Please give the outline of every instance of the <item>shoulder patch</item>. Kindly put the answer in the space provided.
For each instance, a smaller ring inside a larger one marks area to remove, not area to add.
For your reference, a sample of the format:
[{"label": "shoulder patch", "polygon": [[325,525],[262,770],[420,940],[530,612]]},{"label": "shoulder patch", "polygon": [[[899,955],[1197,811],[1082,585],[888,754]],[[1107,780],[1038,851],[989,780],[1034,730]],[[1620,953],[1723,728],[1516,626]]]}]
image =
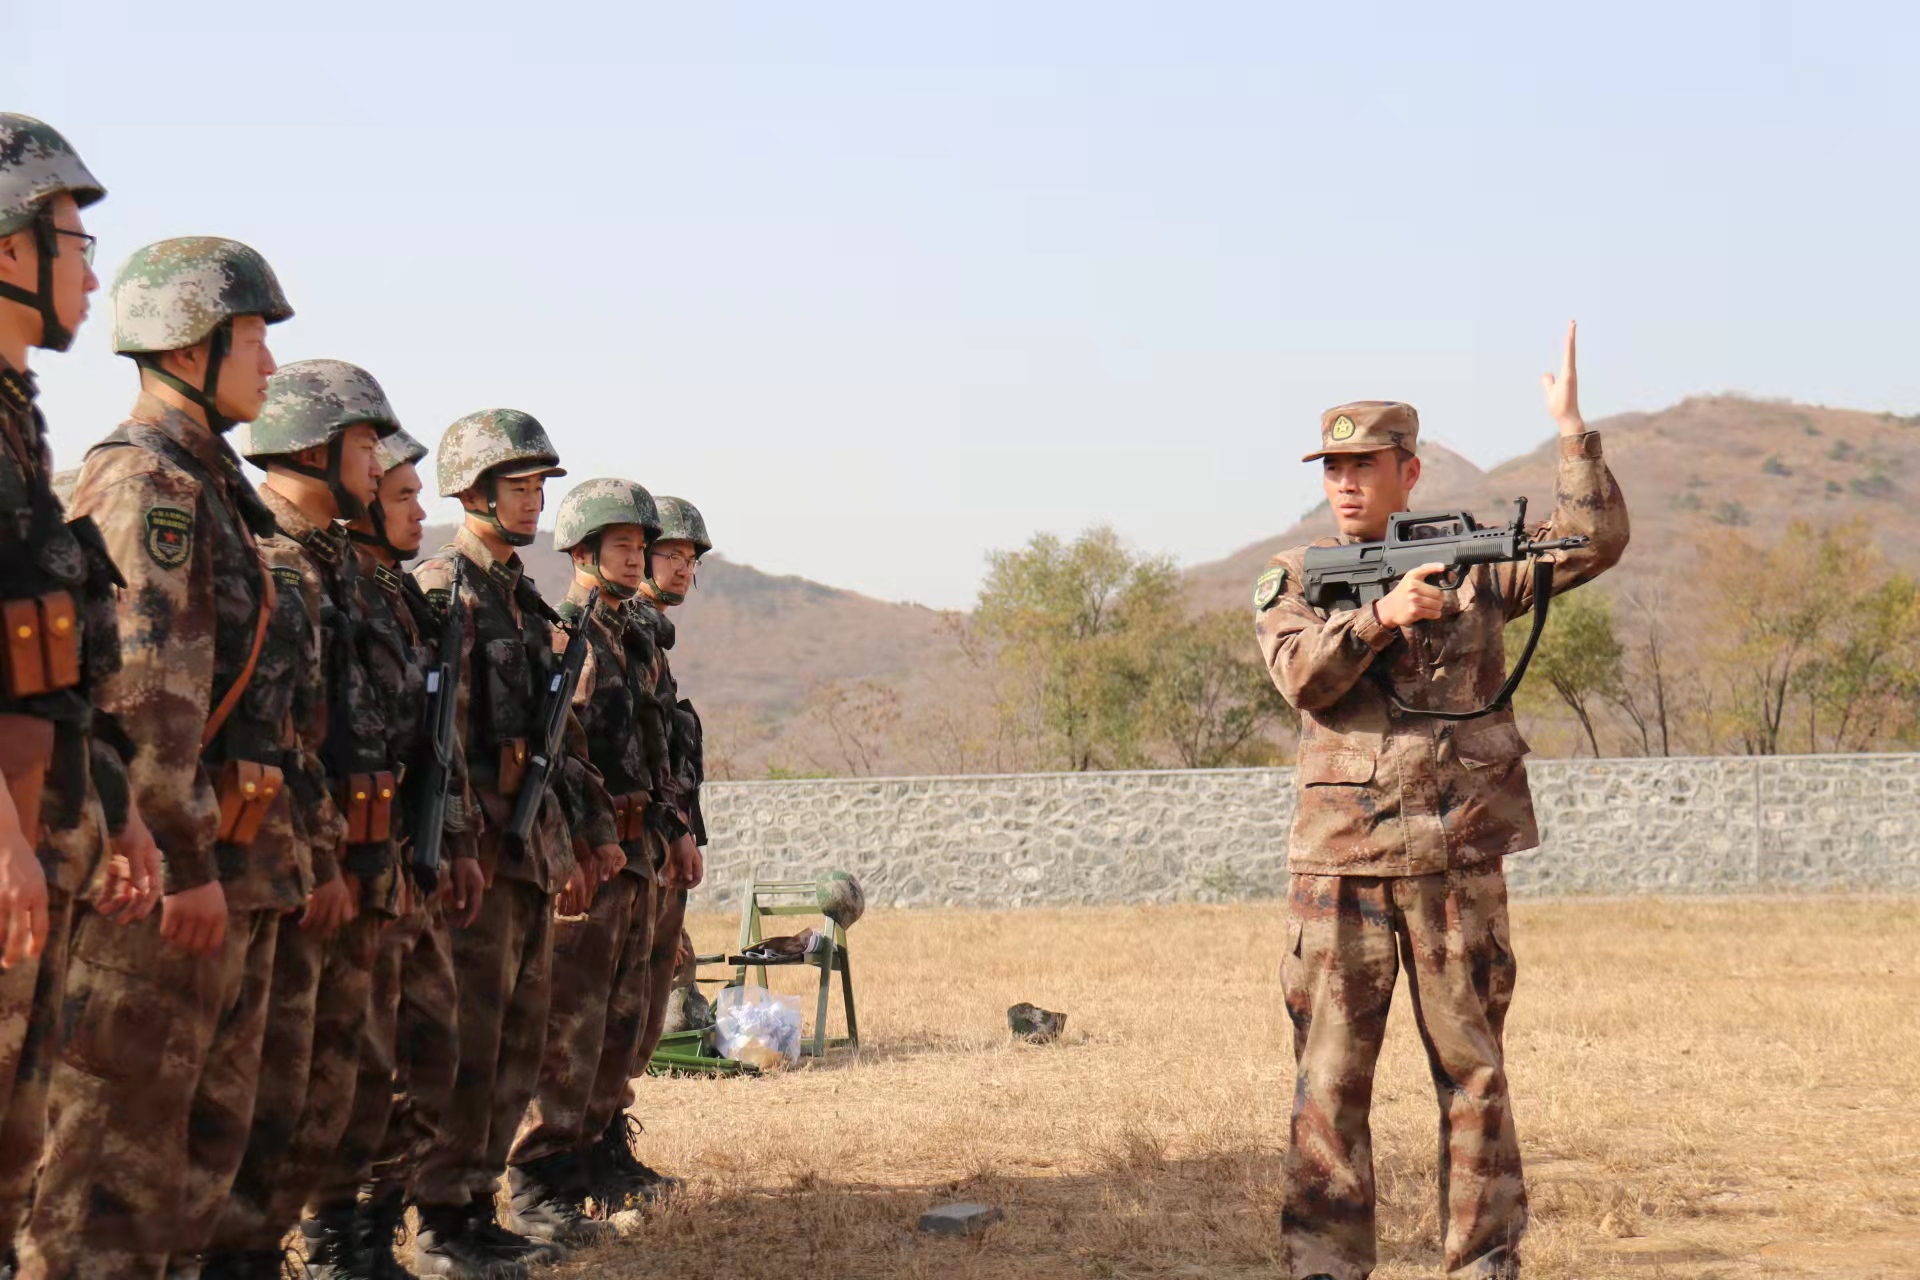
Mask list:
[{"label": "shoulder patch", "polygon": [[144,514],[144,547],[155,564],[164,569],[176,569],[187,563],[191,553],[193,522],[191,513],[178,507],[157,505],[148,508]]},{"label": "shoulder patch", "polygon": [[271,567],[272,573],[277,582],[291,590],[298,592],[302,590],[304,583],[301,573],[295,566],[276,564]]},{"label": "shoulder patch", "polygon": [[1264,611],[1272,606],[1282,594],[1287,580],[1288,572],[1286,566],[1273,566],[1266,570],[1256,582],[1253,593],[1253,606],[1256,611]]}]

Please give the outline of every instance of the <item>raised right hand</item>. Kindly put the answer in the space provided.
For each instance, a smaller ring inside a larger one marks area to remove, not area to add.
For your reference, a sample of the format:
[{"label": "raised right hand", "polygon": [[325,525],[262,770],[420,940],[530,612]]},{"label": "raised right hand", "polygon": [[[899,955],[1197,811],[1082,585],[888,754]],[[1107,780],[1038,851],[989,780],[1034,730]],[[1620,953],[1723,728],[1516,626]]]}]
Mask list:
[{"label": "raised right hand", "polygon": [[1375,615],[1383,626],[1401,628],[1412,626],[1416,622],[1441,617],[1443,608],[1443,590],[1428,580],[1435,574],[1446,572],[1446,565],[1430,563],[1421,566],[1405,576],[1393,591],[1374,604]]},{"label": "raised right hand", "polygon": [[222,945],[227,925],[227,910],[223,887],[217,880],[193,888],[165,896],[162,903],[161,938],[188,956],[210,954]]}]

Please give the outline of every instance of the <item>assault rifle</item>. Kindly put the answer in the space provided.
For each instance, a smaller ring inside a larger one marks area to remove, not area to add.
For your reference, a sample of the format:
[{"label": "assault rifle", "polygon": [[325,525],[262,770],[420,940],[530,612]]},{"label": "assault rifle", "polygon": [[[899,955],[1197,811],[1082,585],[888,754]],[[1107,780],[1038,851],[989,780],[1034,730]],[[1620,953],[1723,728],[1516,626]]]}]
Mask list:
[{"label": "assault rifle", "polygon": [[1473,711],[1440,711],[1408,706],[1388,689],[1389,700],[1401,711],[1451,721],[1475,719],[1507,708],[1530,662],[1544,628],[1553,591],[1554,563],[1549,554],[1587,546],[1589,539],[1584,534],[1555,539],[1534,539],[1525,526],[1527,499],[1516,499],[1514,519],[1509,525],[1482,527],[1465,511],[1422,514],[1401,513],[1391,516],[1385,541],[1306,549],[1303,588],[1308,605],[1330,611],[1370,608],[1397,587],[1405,577],[1425,564],[1441,564],[1447,569],[1429,580],[1446,591],[1458,589],[1476,566],[1529,561],[1533,563],[1533,621],[1526,648],[1493,701]]},{"label": "assault rifle", "polygon": [[455,554],[453,575],[435,665],[427,672],[424,723],[428,752],[416,797],[412,865],[416,878],[429,890],[438,881],[455,748],[457,697],[462,675],[466,615],[459,605],[466,559]]},{"label": "assault rifle", "polygon": [[534,750],[530,758],[506,834],[510,849],[525,851],[545,793],[550,789],[556,760],[564,749],[563,741],[570,707],[589,649],[588,626],[600,592],[596,587],[589,592],[584,607],[573,625],[560,624],[570,637],[559,666],[550,677]]}]

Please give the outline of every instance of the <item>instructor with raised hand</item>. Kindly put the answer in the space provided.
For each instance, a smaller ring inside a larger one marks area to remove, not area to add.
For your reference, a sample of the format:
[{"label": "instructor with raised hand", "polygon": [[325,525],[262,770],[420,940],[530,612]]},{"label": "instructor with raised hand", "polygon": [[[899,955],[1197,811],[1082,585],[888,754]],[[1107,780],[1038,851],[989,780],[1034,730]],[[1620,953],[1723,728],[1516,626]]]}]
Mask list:
[{"label": "instructor with raised hand", "polygon": [[[1441,1110],[1440,1206],[1446,1271],[1451,1277],[1514,1277],[1528,1214],[1505,1071],[1501,1035],[1517,972],[1508,931],[1503,856],[1535,848],[1538,836],[1523,759],[1528,749],[1507,709],[1455,723],[1405,708],[1476,708],[1493,700],[1505,677],[1503,627],[1533,607],[1533,578],[1524,562],[1475,567],[1455,590],[1435,581],[1438,565],[1414,572],[1374,606],[1328,612],[1306,604],[1303,548],[1276,555],[1255,586],[1256,635],[1274,683],[1301,715],[1297,807],[1290,843],[1290,890],[1282,974],[1297,1063],[1282,1225],[1287,1274],[1295,1280],[1364,1280],[1375,1264],[1375,1195],[1369,1117],[1374,1072],[1398,972],[1403,966]],[[1407,404],[1374,401],[1343,405],[1324,414],[1317,460],[1341,537],[1318,545],[1379,541],[1420,478],[1417,413]],[[1625,502],[1577,405],[1574,328],[1568,326],[1560,374],[1544,376],[1547,408],[1559,427],[1556,508],[1539,537],[1587,536],[1586,545],[1558,553],[1555,593],[1591,579],[1617,562],[1629,539]]]}]

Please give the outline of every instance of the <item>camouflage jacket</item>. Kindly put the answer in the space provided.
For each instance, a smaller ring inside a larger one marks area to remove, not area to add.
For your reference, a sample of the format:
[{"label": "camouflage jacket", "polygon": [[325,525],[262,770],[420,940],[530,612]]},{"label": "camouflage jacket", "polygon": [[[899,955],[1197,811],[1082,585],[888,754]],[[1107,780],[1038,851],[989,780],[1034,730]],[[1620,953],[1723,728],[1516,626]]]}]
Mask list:
[{"label": "camouflage jacket", "polygon": [[[343,529],[337,525],[317,526],[287,498],[267,486],[259,491],[263,503],[273,515],[280,532],[260,543],[280,596],[294,596],[303,606],[296,650],[306,656],[289,675],[298,781],[292,768],[288,769],[298,826],[306,838],[314,883],[325,883],[336,877],[344,859],[367,853],[345,845],[346,826],[340,796],[351,761],[342,757],[353,750],[356,717],[371,700],[361,669],[335,656],[352,643],[353,597],[357,565]],[[286,611],[277,611],[273,638]],[[370,873],[364,866],[353,869],[364,878]]]},{"label": "camouflage jacket", "polygon": [[0,601],[30,600],[62,589],[73,597],[81,633],[82,682],[79,687],[17,700],[0,691],[0,715],[26,715],[55,723],[55,756],[42,800],[40,857],[51,887],[71,894],[84,884],[98,862],[103,825],[117,831],[126,824],[128,788],[126,769],[131,749],[113,716],[91,705],[100,682],[118,670],[120,660],[115,601],[118,574],[90,520],[70,525],[51,489],[51,456],[33,377],[0,361]]},{"label": "camouflage jacket", "polygon": [[669,713],[671,778],[656,789],[656,800],[665,800],[675,810],[701,846],[707,843],[699,793],[704,780],[704,749],[702,724],[690,701],[681,697],[667,657],[677,638],[675,625],[658,605],[642,594],[627,605],[634,622],[650,636],[658,653],[659,673],[655,697]]},{"label": "camouflage jacket", "polygon": [[[129,776],[142,813],[166,860],[166,890],[172,894],[219,878],[233,909],[291,909],[312,888],[304,832],[296,832],[291,786],[281,791],[251,847],[217,844],[219,777],[229,760],[279,765],[292,781],[316,767],[302,756],[294,724],[296,673],[317,661],[317,640],[310,628],[309,601],[296,591],[277,600],[257,540],[275,535],[274,519],[246,479],[229,445],[189,416],[143,393],[129,420],[88,454],[74,491],[73,512],[92,518],[127,584],[118,601],[122,666],[101,685],[99,703],[117,716],[135,748]],[[223,727],[203,749],[200,738],[214,708],[235,684],[252,650],[262,601],[276,601],[254,673]],[[324,816],[331,802],[322,796],[313,802]]]},{"label": "camouflage jacket", "polygon": [[[1389,702],[1386,685],[1408,706],[1467,710],[1491,700],[1505,678],[1503,626],[1533,608],[1531,569],[1525,565],[1481,566],[1445,598],[1443,617],[1403,631],[1384,628],[1370,608],[1330,613],[1309,607],[1302,592],[1304,548],[1274,556],[1269,568],[1285,570],[1281,594],[1255,618],[1258,643],[1276,687],[1302,715],[1298,767],[1299,798],[1290,843],[1290,868],[1298,874],[1404,876],[1481,866],[1538,845],[1538,834],[1523,759],[1528,749],[1509,710],[1459,724],[1401,712]],[[1624,499],[1601,455],[1600,436],[1590,432],[1560,441],[1555,508],[1542,537],[1587,535],[1589,546],[1557,554],[1555,594],[1589,580],[1617,562],[1628,543],[1629,525]]]},{"label": "camouflage jacket", "polygon": [[[387,759],[401,783],[391,819],[401,851],[411,843],[413,826],[411,781],[424,776],[424,753],[430,746],[425,734],[426,673],[437,662],[438,622],[426,597],[412,577],[380,560],[370,549],[355,546],[358,563],[357,586],[360,603],[360,644]],[[452,761],[443,852],[445,859],[477,855],[464,815],[471,809],[464,752],[456,751]],[[388,874],[368,883],[365,901],[392,915],[399,886],[397,875]]]},{"label": "camouflage jacket", "polygon": [[[687,829],[675,807],[654,797],[672,786],[670,730],[673,705],[658,698],[664,662],[647,629],[635,624],[628,606],[601,595],[587,630],[590,648],[574,698],[574,708],[587,739],[590,758],[613,796],[642,796],[648,829],[661,838],[644,847],[638,842],[627,842],[628,869],[643,877],[652,877],[656,855]],[[558,611],[570,625],[577,625],[590,589],[576,580]]]},{"label": "camouflage jacket", "polygon": [[499,790],[501,755],[516,741],[529,745],[536,732],[549,675],[556,669],[552,630],[544,605],[517,555],[501,563],[479,538],[463,525],[452,544],[414,569],[414,578],[437,608],[447,607],[455,555],[468,561],[459,603],[467,612],[464,671],[457,722],[461,727],[469,778],[479,818],[478,853],[483,867],[504,877],[532,884],[548,893],[556,893],[573,873],[575,839],[591,847],[614,842],[610,798],[590,761],[577,719],[568,715],[567,748],[536,822],[526,858],[502,857],[499,835],[511,820],[515,800]]}]

